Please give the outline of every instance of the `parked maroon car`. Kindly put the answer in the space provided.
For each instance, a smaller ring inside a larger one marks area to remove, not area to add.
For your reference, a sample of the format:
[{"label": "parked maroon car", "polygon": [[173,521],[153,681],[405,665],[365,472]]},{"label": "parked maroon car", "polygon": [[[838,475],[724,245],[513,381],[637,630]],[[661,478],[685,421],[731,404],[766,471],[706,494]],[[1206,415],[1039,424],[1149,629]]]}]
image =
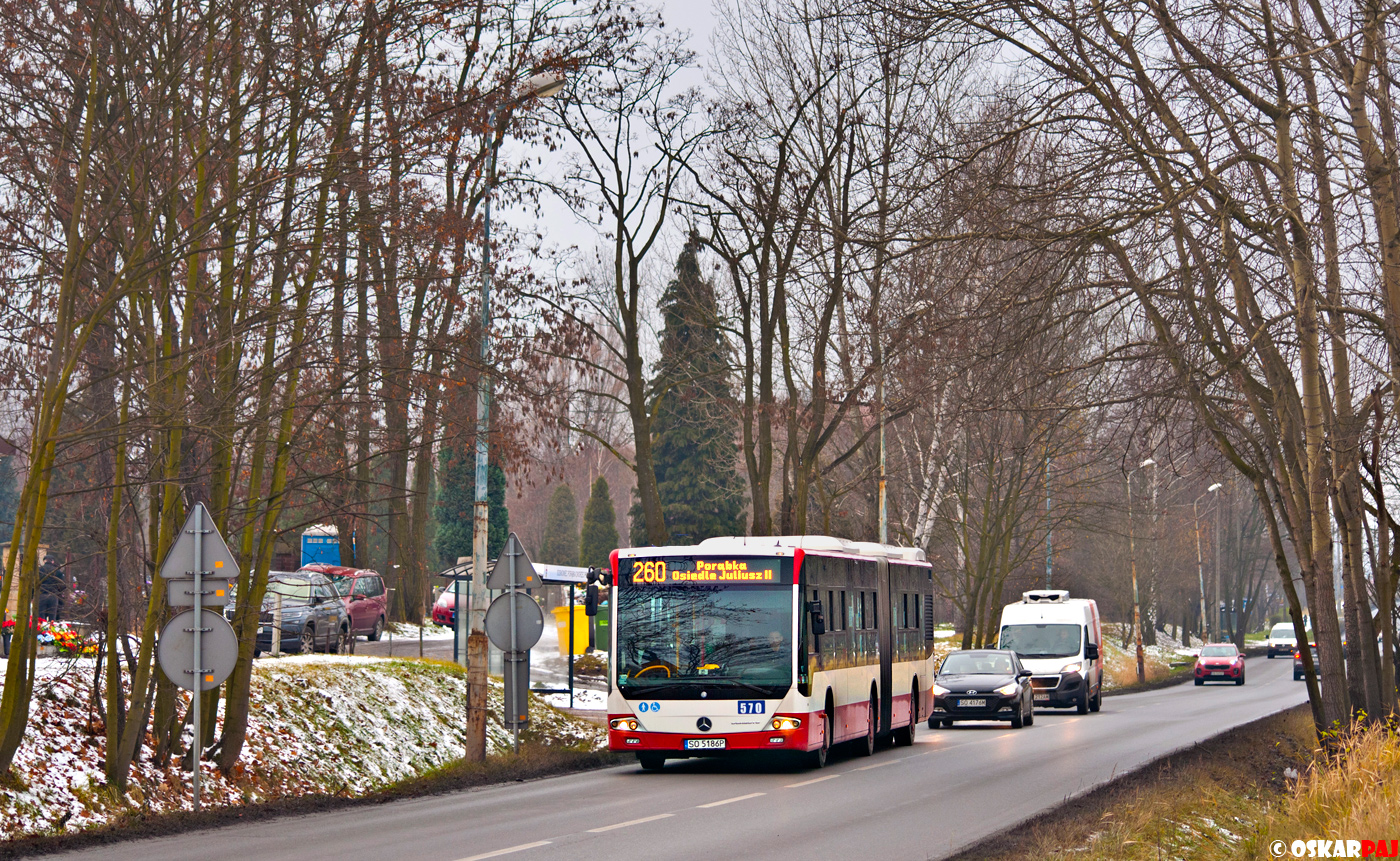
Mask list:
[{"label": "parked maroon car", "polygon": [[370,642],[379,640],[385,628],[387,613],[387,592],[382,577],[375,571],[368,569],[358,569],[321,563],[311,563],[299,569],[319,572],[327,576],[335,586],[338,593],[345,602],[351,619],[351,636],[364,634]]}]

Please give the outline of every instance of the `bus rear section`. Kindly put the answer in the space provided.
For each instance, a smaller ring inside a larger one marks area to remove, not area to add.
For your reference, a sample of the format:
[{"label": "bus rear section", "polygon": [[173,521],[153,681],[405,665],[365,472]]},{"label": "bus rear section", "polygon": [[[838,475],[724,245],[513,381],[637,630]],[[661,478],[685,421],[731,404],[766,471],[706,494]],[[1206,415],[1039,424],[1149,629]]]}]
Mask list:
[{"label": "bus rear section", "polygon": [[[621,550],[613,554],[612,649],[609,703],[609,749],[634,751],[645,768],[660,768],[666,759],[766,752],[798,753],[820,766],[831,744],[878,729],[890,730],[893,713],[907,723],[916,706],[893,707],[889,694],[870,696],[890,674],[893,636],[877,622],[882,604],[889,621],[911,623],[908,611],[880,595],[878,583],[867,591],[868,635],[861,638],[862,650],[843,649],[839,661],[832,646],[849,627],[844,618],[829,635],[825,602],[805,600],[804,569],[816,553],[803,545],[827,546],[837,540],[803,537],[768,539],[711,539],[698,545]],[[924,697],[909,688],[901,700]],[[909,673],[899,672],[899,679],[909,685]]]}]

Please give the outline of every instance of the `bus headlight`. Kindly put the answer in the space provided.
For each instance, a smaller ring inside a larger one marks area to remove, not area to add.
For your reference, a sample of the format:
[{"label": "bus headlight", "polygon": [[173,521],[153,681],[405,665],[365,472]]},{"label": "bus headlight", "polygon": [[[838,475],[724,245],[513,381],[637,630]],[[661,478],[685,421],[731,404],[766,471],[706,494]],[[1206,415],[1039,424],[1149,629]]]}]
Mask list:
[{"label": "bus headlight", "polygon": [[792,717],[775,717],[772,722],[772,728],[775,730],[791,730],[799,728],[803,723],[800,718]]},{"label": "bus headlight", "polygon": [[640,725],[635,718],[624,718],[613,718],[609,722],[610,727],[614,730],[625,731],[636,731]]}]

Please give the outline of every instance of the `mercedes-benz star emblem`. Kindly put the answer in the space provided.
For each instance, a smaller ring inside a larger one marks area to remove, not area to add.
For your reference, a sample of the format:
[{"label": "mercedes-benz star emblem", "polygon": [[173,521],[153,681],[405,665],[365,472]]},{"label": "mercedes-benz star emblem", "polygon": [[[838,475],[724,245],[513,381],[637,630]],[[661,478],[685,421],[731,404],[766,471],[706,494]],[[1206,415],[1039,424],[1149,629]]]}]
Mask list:
[{"label": "mercedes-benz star emblem", "polygon": [[969,694],[974,694],[978,692],[975,690],[968,690],[964,693]]},{"label": "mercedes-benz star emblem", "polygon": [[701,717],[697,720],[696,725],[698,730],[704,732],[710,731],[712,727],[712,721],[707,717]]}]

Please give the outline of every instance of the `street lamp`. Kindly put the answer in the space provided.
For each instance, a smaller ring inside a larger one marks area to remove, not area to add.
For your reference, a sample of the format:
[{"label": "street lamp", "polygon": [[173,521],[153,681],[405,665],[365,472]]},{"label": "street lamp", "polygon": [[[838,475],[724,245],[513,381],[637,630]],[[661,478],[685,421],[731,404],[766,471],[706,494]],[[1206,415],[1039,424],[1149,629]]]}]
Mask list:
[{"label": "street lamp", "polygon": [[465,636],[468,674],[468,725],[466,758],[470,761],[483,761],[485,756],[487,641],[484,625],[488,593],[485,585],[487,564],[489,505],[487,499],[491,385],[488,369],[490,361],[491,291],[491,194],[496,180],[497,154],[503,131],[497,129],[498,119],[530,98],[557,95],[565,87],[566,79],[560,72],[546,71],[528,78],[519,93],[508,97],[490,111],[487,129],[489,152],[483,197],[483,221],[480,354],[481,363],[478,380],[472,577],[469,593],[469,612],[464,614],[458,605],[455,639],[459,645],[464,637],[464,624],[469,617],[471,634]]},{"label": "street lamp", "polygon": [[1208,641],[1209,620],[1207,614],[1206,595],[1203,576],[1203,562],[1201,549],[1198,504],[1201,498],[1220,489],[1221,483],[1214,483],[1193,501],[1193,511],[1195,526],[1196,547],[1198,560],[1198,581],[1200,593],[1201,632],[1203,641]]},{"label": "street lamp", "polygon": [[1129,471],[1126,478],[1130,549],[1130,564],[1133,604],[1133,629],[1135,645],[1137,679],[1140,684],[1145,681],[1145,666],[1142,636],[1139,591],[1136,564],[1131,490],[1133,473],[1143,468],[1156,466],[1155,459],[1149,458],[1142,461],[1137,468]]}]

